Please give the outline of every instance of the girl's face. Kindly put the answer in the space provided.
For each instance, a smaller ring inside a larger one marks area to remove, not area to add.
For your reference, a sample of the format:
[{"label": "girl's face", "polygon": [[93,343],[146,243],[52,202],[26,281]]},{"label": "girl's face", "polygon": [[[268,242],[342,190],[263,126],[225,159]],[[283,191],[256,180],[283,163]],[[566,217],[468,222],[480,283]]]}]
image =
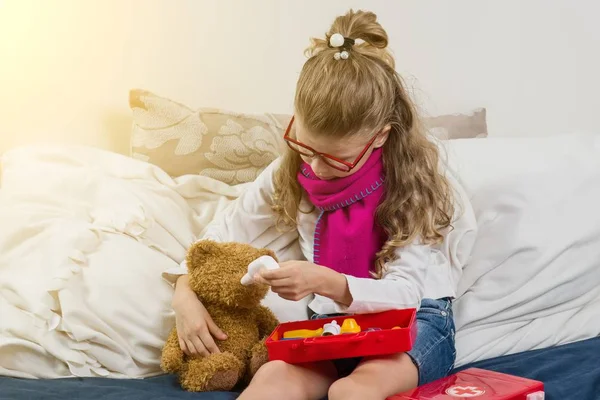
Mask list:
[{"label": "girl's face", "polygon": [[301,154],[302,159],[309,165],[318,178],[325,180],[329,180],[349,176],[360,170],[370,157],[374,149],[382,147],[389,135],[390,127],[388,126],[378,133],[373,132],[371,135],[357,135],[349,136],[339,140],[324,136],[317,135],[305,129],[300,119],[296,117],[294,122],[295,128],[295,140],[313,149],[317,152],[330,155],[349,163],[354,163],[363,151],[367,148],[366,152],[351,171],[345,172],[333,167],[323,160],[321,156],[317,155],[312,157],[306,156]]}]

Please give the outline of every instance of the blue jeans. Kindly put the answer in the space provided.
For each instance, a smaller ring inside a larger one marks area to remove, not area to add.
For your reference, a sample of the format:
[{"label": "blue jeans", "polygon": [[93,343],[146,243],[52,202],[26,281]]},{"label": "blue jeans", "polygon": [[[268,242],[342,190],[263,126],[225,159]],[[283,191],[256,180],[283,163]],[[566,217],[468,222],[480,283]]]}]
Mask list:
[{"label": "blue jeans", "polygon": [[412,349],[407,352],[419,370],[419,386],[447,376],[453,368],[456,356],[455,341],[455,326],[453,316],[451,299],[445,298],[436,300],[428,299],[423,299],[419,310],[416,315],[418,332],[417,337]]},{"label": "blue jeans", "polygon": [[[450,298],[432,299],[422,299],[420,308],[416,315],[418,334],[411,350],[407,352],[418,370],[419,386],[447,376],[453,368],[456,356],[455,343],[455,327],[452,309],[452,304]],[[343,377],[350,374],[360,362],[360,358],[334,360],[339,376]],[[311,319],[329,317],[334,315],[313,315]]]}]

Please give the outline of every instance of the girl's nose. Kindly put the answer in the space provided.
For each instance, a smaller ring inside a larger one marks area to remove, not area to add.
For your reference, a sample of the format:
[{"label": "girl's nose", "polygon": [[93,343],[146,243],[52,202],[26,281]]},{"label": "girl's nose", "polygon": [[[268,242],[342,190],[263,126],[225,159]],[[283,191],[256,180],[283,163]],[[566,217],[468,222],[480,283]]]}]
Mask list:
[{"label": "girl's nose", "polygon": [[323,177],[328,175],[327,174],[330,168],[327,163],[324,162],[319,156],[313,158],[310,164],[311,168],[315,174],[319,177]]}]

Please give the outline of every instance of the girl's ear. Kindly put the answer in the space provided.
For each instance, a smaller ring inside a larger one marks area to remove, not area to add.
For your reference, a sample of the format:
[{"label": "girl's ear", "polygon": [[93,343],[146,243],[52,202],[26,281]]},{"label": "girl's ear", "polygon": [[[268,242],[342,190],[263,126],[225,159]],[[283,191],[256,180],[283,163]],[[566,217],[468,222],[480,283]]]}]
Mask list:
[{"label": "girl's ear", "polygon": [[391,125],[386,125],[383,129],[379,134],[377,139],[375,140],[374,144],[374,148],[380,148],[384,145],[388,138],[391,129]]}]

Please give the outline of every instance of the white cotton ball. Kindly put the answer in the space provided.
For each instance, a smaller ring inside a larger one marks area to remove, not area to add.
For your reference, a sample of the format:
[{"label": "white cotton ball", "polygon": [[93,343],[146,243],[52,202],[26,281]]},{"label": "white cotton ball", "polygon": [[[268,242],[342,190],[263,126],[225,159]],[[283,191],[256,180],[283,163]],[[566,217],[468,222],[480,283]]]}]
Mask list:
[{"label": "white cotton ball", "polygon": [[332,48],[333,47],[341,47],[344,43],[344,36],[338,33],[334,33],[330,38],[329,42]]}]

